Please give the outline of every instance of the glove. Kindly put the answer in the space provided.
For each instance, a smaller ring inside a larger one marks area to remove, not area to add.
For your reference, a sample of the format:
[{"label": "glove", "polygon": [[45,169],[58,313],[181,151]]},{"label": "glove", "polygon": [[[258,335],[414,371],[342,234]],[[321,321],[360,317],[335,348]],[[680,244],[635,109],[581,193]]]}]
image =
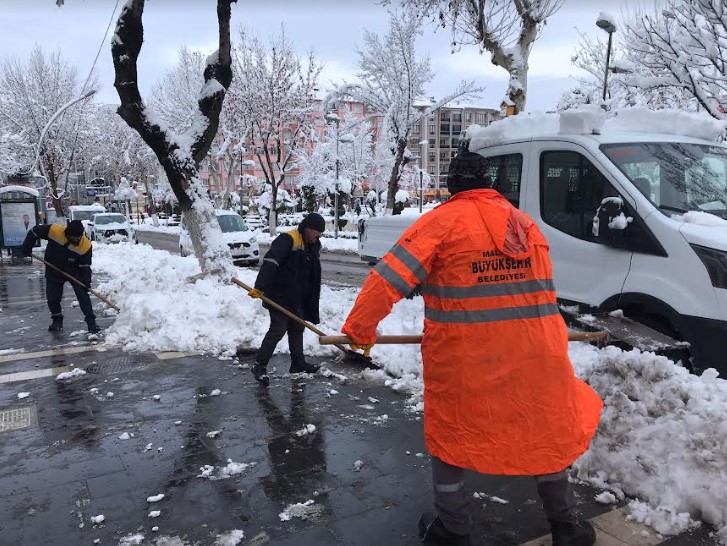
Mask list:
[{"label": "glove", "polygon": [[255,288],[252,288],[248,293],[248,295],[252,298],[258,299],[262,297],[264,294],[262,291]]},{"label": "glove", "polygon": [[353,351],[361,350],[363,351],[363,355],[365,358],[369,358],[371,350],[374,345],[375,344],[351,344],[350,347]]}]

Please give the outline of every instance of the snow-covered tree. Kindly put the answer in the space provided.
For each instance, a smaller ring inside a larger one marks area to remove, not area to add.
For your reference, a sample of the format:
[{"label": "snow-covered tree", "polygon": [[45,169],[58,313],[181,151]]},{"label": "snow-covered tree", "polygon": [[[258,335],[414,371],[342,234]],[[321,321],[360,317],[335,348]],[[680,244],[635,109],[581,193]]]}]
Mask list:
[{"label": "snow-covered tree", "polygon": [[[0,180],[10,175],[20,173],[23,169],[23,151],[30,149],[31,145],[28,141],[27,136],[23,131],[13,132],[4,126],[0,119]],[[0,97],[0,111],[2,108],[2,97]]]},{"label": "snow-covered tree", "polygon": [[[73,160],[91,141],[90,120],[93,115],[93,107],[83,101],[70,106],[54,119],[57,112],[80,96],[82,88],[77,69],[65,60],[60,51],[48,54],[37,45],[25,60],[15,58],[4,61],[0,75],[0,134],[4,134],[2,146],[9,150],[6,168],[16,166],[22,173],[32,169],[38,153],[40,171],[46,179],[50,195],[58,217],[65,216],[60,201]],[[91,89],[96,85],[96,78],[92,74],[84,91]],[[43,132],[49,122],[55,119],[53,123]]]},{"label": "snow-covered tree", "polygon": [[532,48],[548,18],[562,7],[565,0],[401,0],[403,8],[426,15],[443,27],[449,27],[452,35],[452,44],[455,49],[467,44],[474,44],[491,53],[491,63],[506,70],[510,76],[507,90],[505,95],[514,105],[516,113],[524,111],[526,102],[528,66],[529,58]]},{"label": "snow-covered tree", "polygon": [[249,130],[247,147],[253,152],[271,190],[270,216],[269,223],[271,235],[275,233],[278,190],[285,181],[287,172],[293,167],[293,159],[297,150],[301,148],[311,133],[316,85],[322,68],[313,53],[304,58],[298,55],[282,28],[280,34],[267,43],[246,30],[241,30],[234,57],[235,82],[231,90],[231,107]]},{"label": "snow-covered tree", "polygon": [[[329,124],[324,135],[314,133],[309,140],[310,144],[296,153],[295,162],[299,172],[296,179],[297,185],[308,202],[316,195],[321,196],[331,194],[335,191],[336,182],[335,178],[336,158],[339,162],[339,190],[348,195],[355,189],[361,189],[363,181],[370,175],[373,162],[373,143],[372,128],[369,120],[350,117],[342,121],[337,129],[334,124]],[[336,152],[336,140],[340,142]],[[348,181],[345,185],[342,180]]]},{"label": "snow-covered tree", "polygon": [[[628,46],[628,34],[616,33],[613,41],[610,62],[610,72],[614,67],[622,69],[615,73],[609,74],[606,101],[610,111],[626,106],[646,106],[652,109],[674,108],[688,110],[693,108],[693,98],[681,87],[665,87],[639,86],[640,82],[653,80],[659,74],[639,62],[639,55]],[[582,71],[583,75],[576,78],[576,85],[562,94],[558,104],[559,111],[587,104],[598,104],[602,101],[603,83],[606,59],[606,45],[599,36],[594,37],[579,31],[580,35],[578,49],[571,59],[573,64]]]},{"label": "snow-covered tree", "polygon": [[417,58],[416,40],[421,34],[421,19],[408,14],[391,12],[388,33],[382,38],[370,31],[364,30],[364,47],[357,50],[359,83],[345,83],[337,87],[324,101],[324,109],[330,106],[337,100],[348,98],[364,103],[373,111],[384,115],[384,120],[378,138],[377,148],[378,168],[389,167],[387,211],[392,212],[396,193],[403,168],[407,161],[405,157],[406,146],[413,127],[422,119],[457,97],[470,95],[480,90],[471,82],[462,82],[453,93],[422,111],[413,108],[415,100],[424,94],[424,87],[433,77],[428,56]]},{"label": "snow-covered tree", "polygon": [[199,92],[196,111],[188,129],[181,133],[175,132],[149,112],[140,94],[137,75],[137,62],[143,42],[143,15],[145,0],[129,0],[121,10],[112,42],[112,55],[116,74],[115,85],[121,101],[118,113],[138,133],[154,152],[163,168],[184,215],[195,252],[203,271],[220,268],[230,271],[232,263],[229,248],[222,239],[218,221],[206,188],[199,175],[199,164],[206,157],[217,131],[224,98],[232,80],[230,29],[231,4],[237,0],[217,0],[218,32],[218,50],[207,58],[204,70],[204,83]]},{"label": "snow-covered tree", "polygon": [[656,88],[663,87],[684,89],[695,98],[702,107],[714,117],[724,119],[723,104],[727,95],[727,11],[723,0],[670,0],[654,13],[636,13],[626,24],[628,48],[653,75],[649,78],[634,78],[633,83],[643,88]]},{"label": "snow-covered tree", "polygon": [[191,50],[184,44],[177,52],[177,63],[163,75],[161,79],[154,85],[149,101],[149,106],[167,127],[176,133],[182,133],[190,129],[195,120],[195,115],[198,109],[197,103],[200,89],[204,83],[204,72],[206,64],[206,57],[202,52]]},{"label": "snow-covered tree", "polygon": [[[205,56],[202,52],[190,50],[186,45],[179,49],[177,62],[155,86],[150,101],[150,107],[169,128],[178,133],[189,130],[195,118],[199,91],[204,83]],[[226,209],[231,203],[231,195],[234,191],[234,171],[242,155],[247,152],[241,143],[245,137],[246,131],[244,125],[232,109],[229,98],[224,102],[219,119],[219,129],[205,160],[210,180],[219,187],[219,181],[224,178],[226,186],[221,202]]]}]

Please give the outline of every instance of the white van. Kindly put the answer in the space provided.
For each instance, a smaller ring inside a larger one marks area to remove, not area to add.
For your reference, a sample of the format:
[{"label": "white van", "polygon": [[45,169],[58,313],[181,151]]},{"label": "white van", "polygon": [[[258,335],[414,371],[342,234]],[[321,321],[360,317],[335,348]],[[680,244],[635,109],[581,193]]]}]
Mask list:
[{"label": "white van", "polygon": [[[248,228],[241,216],[230,210],[219,209],[215,211],[225,242],[229,245],[234,263],[243,263],[247,265],[258,265],[260,260],[259,246],[253,231]],[[181,257],[194,254],[191,238],[186,227],[186,222],[184,217],[181,222],[179,244]]]},{"label": "white van", "polygon": [[92,225],[91,225],[94,215],[100,213],[105,213],[106,211],[103,205],[97,204],[93,204],[91,205],[74,205],[68,207],[68,221],[79,220],[83,223],[86,236],[90,239],[92,236]]},{"label": "white van", "polygon": [[[543,116],[523,116],[468,131],[469,149],[491,160],[490,174],[495,189],[536,221],[549,243],[558,298],[563,303],[605,311],[622,309],[625,315],[676,338],[691,342],[692,367],[696,372],[710,366],[727,375],[727,185],[727,147],[712,139],[725,129],[723,123],[676,112],[650,112],[634,109],[604,123],[574,122],[574,114],[548,120]],[[375,222],[361,228],[359,238],[372,239]],[[390,235],[389,248],[406,226]]]}]

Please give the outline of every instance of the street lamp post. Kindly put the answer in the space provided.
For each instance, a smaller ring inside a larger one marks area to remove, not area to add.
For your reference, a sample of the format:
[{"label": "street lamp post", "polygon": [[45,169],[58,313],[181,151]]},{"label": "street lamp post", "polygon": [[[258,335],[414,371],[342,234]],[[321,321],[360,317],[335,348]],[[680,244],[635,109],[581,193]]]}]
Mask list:
[{"label": "street lamp post", "polygon": [[609,36],[608,41],[604,74],[603,90],[602,95],[602,100],[605,101],[607,94],[607,85],[611,51],[612,47],[612,37],[616,30],[616,27],[611,18],[602,13],[596,23],[598,27],[607,32]]},{"label": "street lamp post", "polygon": [[426,148],[428,144],[428,140],[423,140],[419,142],[420,150],[420,155],[419,184],[420,188],[419,195],[419,212],[422,213],[423,205],[423,178],[424,160],[427,149]]}]

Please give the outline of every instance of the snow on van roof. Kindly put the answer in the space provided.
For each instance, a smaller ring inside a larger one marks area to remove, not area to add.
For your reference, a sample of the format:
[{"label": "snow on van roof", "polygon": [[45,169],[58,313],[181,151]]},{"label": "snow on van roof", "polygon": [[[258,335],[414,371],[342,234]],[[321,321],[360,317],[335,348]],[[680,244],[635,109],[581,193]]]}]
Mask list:
[{"label": "snow on van roof", "polygon": [[586,135],[619,132],[634,132],[650,134],[668,134],[714,141],[727,130],[727,121],[715,119],[705,113],[693,113],[672,109],[659,110],[655,111],[640,107],[616,109],[613,117],[607,119],[604,111],[599,106],[591,105],[556,113],[539,113],[514,115],[493,123],[486,127],[475,125],[469,126],[464,137],[469,140],[469,150],[476,150],[510,141],[568,134]]}]

